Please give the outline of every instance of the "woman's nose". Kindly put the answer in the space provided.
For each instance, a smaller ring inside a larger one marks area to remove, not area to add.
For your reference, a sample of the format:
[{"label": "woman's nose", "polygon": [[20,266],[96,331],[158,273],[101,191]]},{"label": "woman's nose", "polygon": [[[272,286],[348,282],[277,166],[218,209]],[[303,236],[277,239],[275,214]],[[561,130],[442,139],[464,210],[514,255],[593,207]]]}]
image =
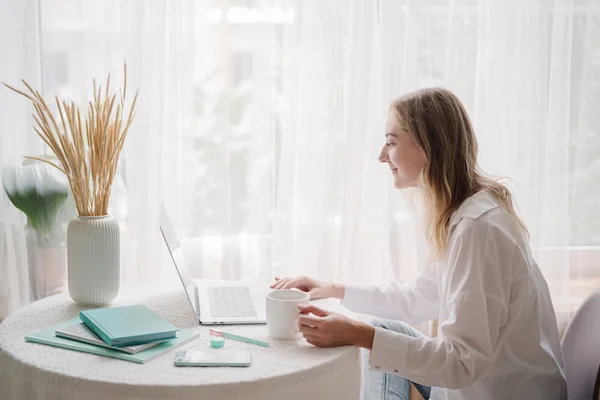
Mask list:
[{"label": "woman's nose", "polygon": [[381,151],[378,158],[379,162],[380,162],[384,163],[388,161],[388,157],[386,149],[386,147],[384,146]]}]

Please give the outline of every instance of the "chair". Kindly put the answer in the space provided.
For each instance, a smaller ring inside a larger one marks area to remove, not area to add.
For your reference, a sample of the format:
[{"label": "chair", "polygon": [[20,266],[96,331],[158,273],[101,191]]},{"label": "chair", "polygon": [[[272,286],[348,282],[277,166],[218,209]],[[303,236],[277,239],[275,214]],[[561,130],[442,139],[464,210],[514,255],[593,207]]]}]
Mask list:
[{"label": "chair", "polygon": [[566,372],[568,400],[592,400],[597,373],[600,362],[600,289],[588,296],[577,310],[568,325],[563,336],[561,344]]}]

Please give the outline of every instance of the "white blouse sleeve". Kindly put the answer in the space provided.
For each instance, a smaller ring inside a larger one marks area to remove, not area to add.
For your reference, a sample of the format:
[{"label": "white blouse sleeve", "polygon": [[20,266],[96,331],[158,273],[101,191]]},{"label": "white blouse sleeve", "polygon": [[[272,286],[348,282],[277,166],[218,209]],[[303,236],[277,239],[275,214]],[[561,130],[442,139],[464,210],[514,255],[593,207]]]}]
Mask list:
[{"label": "white blouse sleeve", "polygon": [[414,338],[380,328],[376,328],[370,359],[371,367],[382,371],[395,373],[421,384],[452,389],[456,389],[469,385],[486,373],[498,345],[499,332],[507,322],[511,277],[511,261],[516,249],[516,244],[497,228],[484,221],[469,221],[468,225],[451,240],[446,265],[442,266],[441,295],[449,314],[440,324],[440,338]]},{"label": "white blouse sleeve", "polygon": [[378,317],[405,321],[410,324],[418,324],[438,317],[438,288],[436,278],[430,274],[429,266],[425,266],[420,275],[415,281],[402,284],[394,282],[384,286],[362,285],[346,285],[345,294],[342,304],[347,308],[358,313],[372,315]]}]

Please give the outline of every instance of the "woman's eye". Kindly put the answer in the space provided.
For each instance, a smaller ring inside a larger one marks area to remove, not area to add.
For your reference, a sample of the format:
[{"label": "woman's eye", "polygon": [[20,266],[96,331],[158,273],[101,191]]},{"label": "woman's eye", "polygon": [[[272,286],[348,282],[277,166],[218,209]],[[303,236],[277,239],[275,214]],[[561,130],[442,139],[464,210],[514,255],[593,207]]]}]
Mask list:
[{"label": "woman's eye", "polygon": [[387,141],[385,145],[388,146],[393,146],[394,144],[395,143],[388,142]]}]

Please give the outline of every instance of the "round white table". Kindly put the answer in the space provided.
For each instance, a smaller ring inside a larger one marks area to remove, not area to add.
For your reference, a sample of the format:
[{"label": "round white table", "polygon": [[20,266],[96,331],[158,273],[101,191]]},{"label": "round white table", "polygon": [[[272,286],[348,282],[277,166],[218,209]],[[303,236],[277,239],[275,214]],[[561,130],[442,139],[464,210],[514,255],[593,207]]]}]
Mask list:
[{"label": "round white table", "polygon": [[[322,349],[311,346],[302,339],[293,341],[277,341],[268,337],[265,325],[249,325],[227,326],[222,329],[270,342],[271,346],[267,348],[226,339],[225,350],[242,349],[252,352],[252,365],[247,368],[198,368],[173,366],[174,350],[146,364],[139,364],[40,344],[25,342],[24,336],[77,316],[82,308],[72,301],[67,294],[59,294],[33,303],[15,312],[0,324],[0,399],[61,399],[165,399],[298,399],[358,399],[360,390],[360,365],[358,349],[353,347]],[[110,306],[145,304],[179,328],[192,328],[200,332],[200,336],[176,350],[210,350],[209,328],[199,325],[181,287],[141,287],[125,289]],[[343,311],[337,302],[322,300],[320,306],[336,311]]]}]

